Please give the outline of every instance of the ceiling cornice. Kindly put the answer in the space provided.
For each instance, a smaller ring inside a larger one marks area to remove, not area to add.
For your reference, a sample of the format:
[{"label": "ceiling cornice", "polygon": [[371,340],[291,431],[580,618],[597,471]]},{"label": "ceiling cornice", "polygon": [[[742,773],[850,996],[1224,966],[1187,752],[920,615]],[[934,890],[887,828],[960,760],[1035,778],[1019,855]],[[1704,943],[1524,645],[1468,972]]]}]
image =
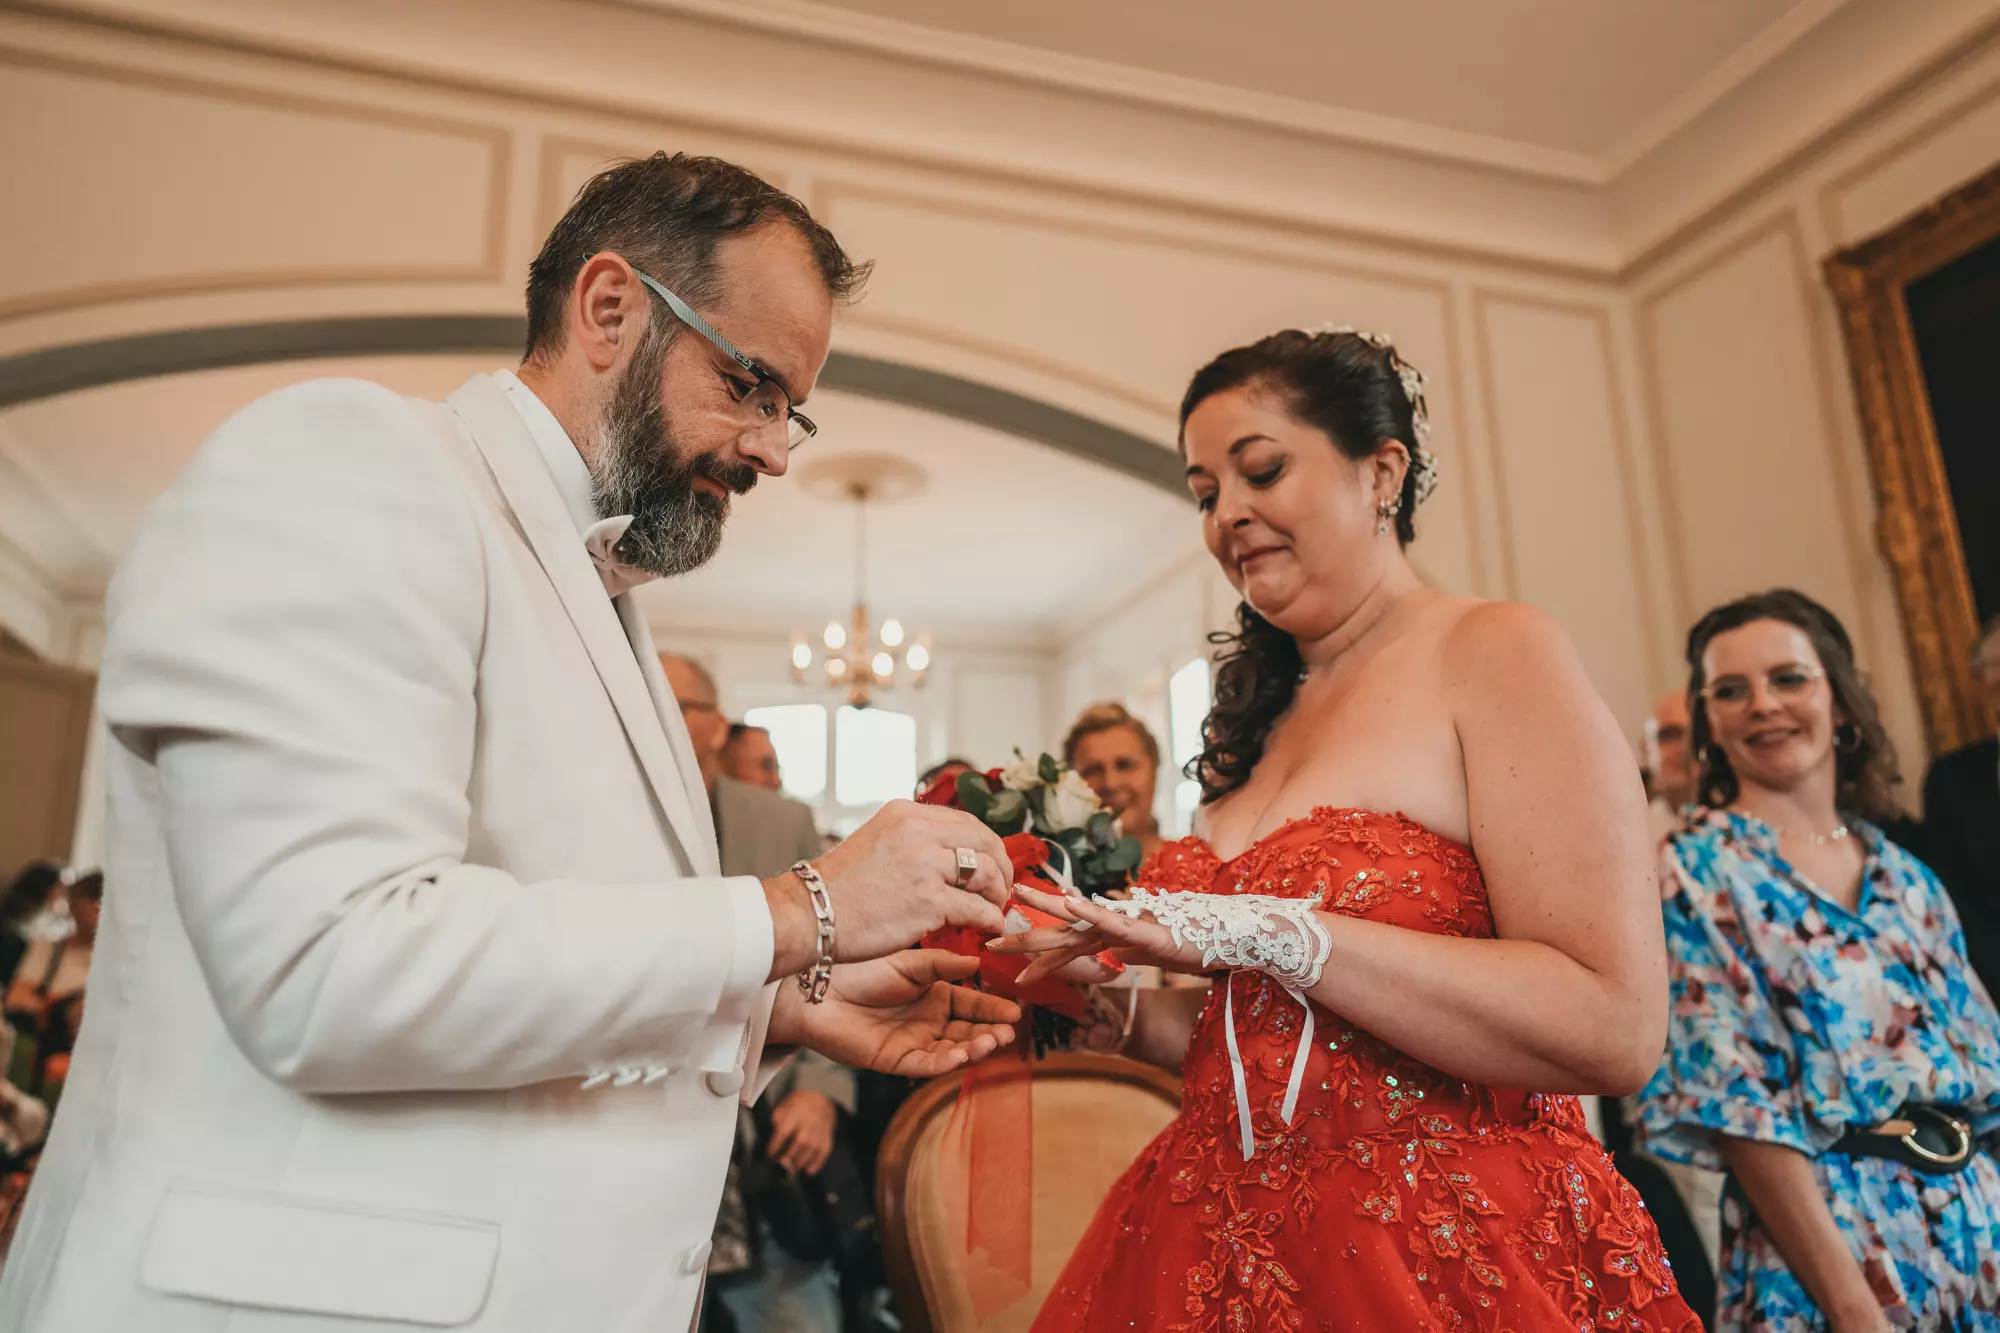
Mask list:
[{"label": "ceiling cornice", "polygon": [[1846,0],[1803,0],[1618,141],[1597,163],[1605,184],[1617,179],[1641,160],[1762,71],[1850,1]]},{"label": "ceiling cornice", "polygon": [[[950,70],[966,72],[1338,142],[1423,156],[1452,163],[1569,184],[1607,184],[1606,164],[1591,155],[1336,106],[869,15],[807,0],[770,0],[751,8],[731,0],[594,0],[619,7],[681,15],[719,25],[774,34]],[[1808,9],[1829,10],[1847,0],[1808,0]]]}]

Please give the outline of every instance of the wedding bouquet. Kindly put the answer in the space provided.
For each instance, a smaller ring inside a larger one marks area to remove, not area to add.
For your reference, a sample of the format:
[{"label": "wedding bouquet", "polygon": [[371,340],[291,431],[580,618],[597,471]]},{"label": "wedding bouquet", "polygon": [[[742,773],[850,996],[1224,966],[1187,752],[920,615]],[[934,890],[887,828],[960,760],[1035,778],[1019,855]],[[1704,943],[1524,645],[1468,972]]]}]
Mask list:
[{"label": "wedding bouquet", "polygon": [[[1122,891],[1143,856],[1138,840],[1123,834],[1116,819],[1075,772],[1046,753],[1031,761],[1018,752],[1015,763],[984,773],[970,770],[934,783],[917,797],[924,803],[963,809],[1001,836],[1017,880],[1041,880],[1054,892],[1089,895]],[[924,944],[980,959],[980,968],[971,984],[1014,1000],[1025,1009],[1035,1052],[1068,1045],[1077,1027],[1092,1014],[1089,998],[1078,987],[1050,976],[1023,988],[1017,981],[1030,959],[995,955],[984,947],[990,936],[972,927],[949,927],[928,937]],[[1017,900],[1009,902],[1005,920],[1009,933],[1066,924]],[[1109,952],[1099,957],[1113,971],[1123,971],[1123,965]]]}]

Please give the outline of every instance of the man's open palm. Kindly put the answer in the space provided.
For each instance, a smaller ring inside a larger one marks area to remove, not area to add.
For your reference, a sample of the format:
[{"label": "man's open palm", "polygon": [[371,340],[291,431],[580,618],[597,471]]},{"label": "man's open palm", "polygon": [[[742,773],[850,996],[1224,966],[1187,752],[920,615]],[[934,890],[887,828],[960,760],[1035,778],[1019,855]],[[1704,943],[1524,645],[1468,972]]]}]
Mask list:
[{"label": "man's open palm", "polygon": [[1003,998],[949,984],[973,974],[978,960],[936,950],[902,951],[874,961],[836,966],[825,1001],[804,1013],[805,1044],[842,1064],[910,1077],[931,1077],[980,1060],[1015,1039],[1012,1025],[1021,1016],[1017,1006]]}]

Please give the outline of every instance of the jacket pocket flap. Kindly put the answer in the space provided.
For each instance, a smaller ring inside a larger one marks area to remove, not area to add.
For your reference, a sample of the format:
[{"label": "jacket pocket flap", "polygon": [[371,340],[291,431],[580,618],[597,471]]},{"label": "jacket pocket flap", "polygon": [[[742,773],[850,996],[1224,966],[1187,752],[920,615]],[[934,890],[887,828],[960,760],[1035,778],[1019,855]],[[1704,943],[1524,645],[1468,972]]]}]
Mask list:
[{"label": "jacket pocket flap", "polygon": [[447,1327],[469,1323],[483,1307],[497,1261],[500,1228],[487,1222],[212,1187],[178,1184],[170,1186],[156,1215],[142,1264],[141,1281],[154,1292],[236,1305]]}]

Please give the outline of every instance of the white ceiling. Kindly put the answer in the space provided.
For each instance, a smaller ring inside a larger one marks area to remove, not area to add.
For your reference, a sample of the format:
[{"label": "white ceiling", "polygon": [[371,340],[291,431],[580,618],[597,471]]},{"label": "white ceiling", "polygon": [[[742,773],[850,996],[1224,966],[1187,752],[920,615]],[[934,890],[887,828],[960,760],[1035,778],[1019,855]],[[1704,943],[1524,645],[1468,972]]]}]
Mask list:
[{"label": "white ceiling", "polygon": [[[929,472],[930,491],[918,500],[870,510],[871,600],[877,611],[942,638],[1047,645],[1199,547],[1194,510],[1177,496],[1032,441],[893,404],[822,390],[811,405],[822,434],[807,447],[815,457],[848,450],[902,455]],[[502,364],[495,356],[397,356],[264,365],[129,382],[0,411],[0,529],[64,590],[85,596],[100,590],[151,500],[161,493],[207,435],[251,399],[301,379],[347,375],[369,378],[409,394],[441,399],[472,373]],[[655,625],[750,632],[808,630],[846,612],[853,595],[853,507],[814,497],[789,478],[765,481],[735,505],[721,556],[701,572],[647,589],[644,602]]]},{"label": "white ceiling", "polygon": [[[1284,102],[1602,160],[1627,158],[1662,138],[1838,8],[1847,0],[1244,0],[1227,4],[1109,0],[1085,5],[1066,0],[769,0],[749,22],[916,54],[927,46],[939,57],[1087,87],[1094,66],[1106,87],[1135,92],[1123,72],[1155,76],[1158,94],[1199,102],[1199,85],[1268,100],[1264,107],[1236,100],[1238,109],[1281,114]],[[724,17],[742,8],[719,0],[639,0]]]}]

